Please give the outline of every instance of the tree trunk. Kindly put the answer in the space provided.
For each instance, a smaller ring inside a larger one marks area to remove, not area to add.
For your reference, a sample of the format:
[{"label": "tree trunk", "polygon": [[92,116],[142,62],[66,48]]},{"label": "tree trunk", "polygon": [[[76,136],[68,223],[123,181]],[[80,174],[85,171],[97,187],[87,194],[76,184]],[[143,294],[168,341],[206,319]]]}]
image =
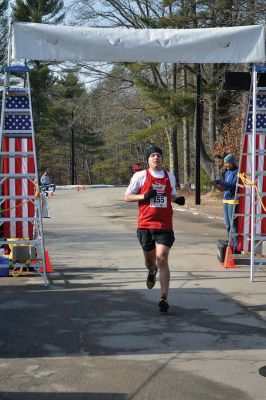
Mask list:
[{"label": "tree trunk", "polygon": [[191,183],[191,171],[190,152],[190,134],[188,121],[186,117],[182,119],[183,125],[183,149],[184,155],[183,153],[184,161],[184,185],[190,187]]},{"label": "tree trunk", "polygon": [[172,127],[170,128],[166,128],[166,135],[168,140],[169,150],[169,163],[170,171],[175,175],[178,187],[180,186],[179,181],[179,169],[178,162],[177,141],[177,136],[176,138],[177,133],[177,129],[176,127]]},{"label": "tree trunk", "polygon": [[[214,143],[215,143],[217,139],[216,130],[216,96],[215,94],[211,94],[209,100],[209,113],[208,130],[209,146],[211,154],[213,154],[214,148]],[[215,85],[217,73],[217,67],[215,63],[212,67],[211,76],[211,83]]]},{"label": "tree trunk", "polygon": [[[184,168],[184,182],[183,182],[185,186],[190,186],[191,182],[191,170],[190,149],[190,144],[189,125],[187,117],[182,118],[183,134],[183,146]],[[181,71],[181,83],[183,87],[183,92],[185,93],[187,89],[187,73],[186,66],[184,65]]]},{"label": "tree trunk", "polygon": [[84,160],[86,161],[87,170],[88,178],[88,184],[92,184],[91,171],[91,164],[88,159]]},{"label": "tree trunk", "polygon": [[[208,155],[205,148],[204,144],[201,138],[200,151],[200,162],[201,166],[204,170],[210,179],[213,180],[214,178],[214,171],[213,167],[214,163]],[[196,114],[196,110],[195,109],[194,117],[193,136],[194,147],[195,147],[196,129],[197,118]],[[203,119],[201,117],[201,125]],[[203,109],[201,112],[203,113]]]}]

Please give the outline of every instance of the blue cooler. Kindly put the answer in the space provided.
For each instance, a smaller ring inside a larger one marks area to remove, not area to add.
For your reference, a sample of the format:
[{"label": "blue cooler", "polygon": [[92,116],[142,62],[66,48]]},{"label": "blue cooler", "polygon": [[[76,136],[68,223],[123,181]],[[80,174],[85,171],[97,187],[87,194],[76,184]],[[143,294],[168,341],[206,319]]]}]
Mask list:
[{"label": "blue cooler", "polygon": [[9,275],[9,257],[7,256],[2,255],[1,257],[0,255],[0,277],[8,277]]}]

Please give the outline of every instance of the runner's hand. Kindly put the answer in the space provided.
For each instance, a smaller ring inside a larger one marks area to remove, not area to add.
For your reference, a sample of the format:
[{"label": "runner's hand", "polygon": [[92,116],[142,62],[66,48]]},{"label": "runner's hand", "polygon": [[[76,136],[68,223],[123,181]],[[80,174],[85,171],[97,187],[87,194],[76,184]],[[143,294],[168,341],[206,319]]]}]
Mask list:
[{"label": "runner's hand", "polygon": [[144,194],[144,200],[147,200],[152,198],[156,196],[157,196],[157,191],[153,189],[150,190],[150,191]]},{"label": "runner's hand", "polygon": [[175,203],[182,206],[183,205],[185,205],[185,198],[183,196],[179,196],[181,197],[178,197],[175,199]]}]

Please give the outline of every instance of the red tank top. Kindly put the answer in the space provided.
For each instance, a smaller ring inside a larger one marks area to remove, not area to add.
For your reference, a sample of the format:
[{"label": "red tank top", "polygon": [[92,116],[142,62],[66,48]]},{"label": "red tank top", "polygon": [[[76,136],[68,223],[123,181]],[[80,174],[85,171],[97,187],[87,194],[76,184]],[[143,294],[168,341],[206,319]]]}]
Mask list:
[{"label": "red tank top", "polygon": [[159,178],[153,177],[149,171],[150,170],[146,170],[146,179],[144,184],[141,188],[139,193],[142,194],[147,193],[149,190],[153,189],[157,190],[157,197],[147,200],[139,201],[138,228],[153,229],[160,229],[173,230],[173,225],[172,220],[173,212],[171,204],[171,194],[172,190],[168,173],[164,170],[164,178]]}]

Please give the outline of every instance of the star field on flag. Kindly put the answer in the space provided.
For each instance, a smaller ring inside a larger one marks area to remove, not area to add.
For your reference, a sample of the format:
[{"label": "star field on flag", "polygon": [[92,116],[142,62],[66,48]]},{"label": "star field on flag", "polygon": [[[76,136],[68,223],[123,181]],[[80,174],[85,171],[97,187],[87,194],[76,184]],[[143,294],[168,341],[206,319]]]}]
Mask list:
[{"label": "star field on flag", "polygon": [[[26,96],[6,96],[6,110],[19,110],[17,114],[12,114],[7,112],[5,115],[5,121],[4,128],[5,130],[20,131],[31,130],[31,118],[29,114],[23,114],[22,110],[29,111],[29,98]],[[21,109],[22,113],[19,113]]]},{"label": "star field on flag", "polygon": [[29,98],[26,96],[7,96],[6,99],[6,108],[9,109],[22,109],[29,110]]},{"label": "star field on flag", "polygon": [[[256,130],[259,131],[265,131],[266,129],[266,91],[262,90],[261,92],[260,90],[257,96],[257,104],[256,123]],[[246,125],[246,132],[251,132],[252,130],[253,125],[252,120],[252,112],[253,108],[252,97],[251,97],[249,102],[248,115]]]},{"label": "star field on flag", "polygon": [[19,131],[30,130],[31,128],[31,122],[30,115],[14,115],[10,114],[5,116],[5,130],[15,130]]}]

